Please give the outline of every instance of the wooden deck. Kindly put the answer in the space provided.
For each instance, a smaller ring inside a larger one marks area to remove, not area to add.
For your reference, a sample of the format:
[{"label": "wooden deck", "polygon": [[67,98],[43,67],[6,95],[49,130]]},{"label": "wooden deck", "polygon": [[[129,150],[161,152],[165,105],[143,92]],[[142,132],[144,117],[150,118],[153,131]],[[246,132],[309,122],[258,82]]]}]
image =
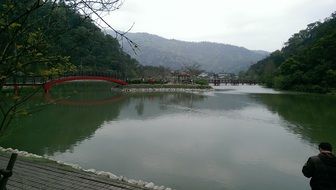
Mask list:
[{"label": "wooden deck", "polygon": [[[53,162],[30,160],[19,156],[14,166],[13,175],[9,179],[7,186],[8,190],[54,190],[71,190],[106,190],[104,189],[113,190],[143,190],[148,188],[141,187],[117,180],[110,179],[106,177],[96,175],[92,173],[86,172],[80,170],[76,170],[72,168],[67,166],[63,166]],[[0,155],[0,168],[6,168],[9,159],[9,155]]]}]

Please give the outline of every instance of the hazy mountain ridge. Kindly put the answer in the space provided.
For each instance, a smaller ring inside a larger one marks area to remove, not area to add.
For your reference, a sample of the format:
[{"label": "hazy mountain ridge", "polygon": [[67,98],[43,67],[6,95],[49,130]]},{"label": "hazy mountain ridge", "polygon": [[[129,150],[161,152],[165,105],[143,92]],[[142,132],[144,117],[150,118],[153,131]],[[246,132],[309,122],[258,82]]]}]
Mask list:
[{"label": "hazy mountain ridge", "polygon": [[143,65],[162,66],[168,67],[172,69],[179,69],[184,66],[188,65],[197,64],[201,65],[201,68],[207,71],[223,72],[238,72],[246,69],[251,65],[264,58],[268,55],[268,52],[260,50],[253,51],[242,47],[212,42],[189,42],[172,39],[166,39],[159,36],[146,33],[128,33],[127,36],[133,41],[139,45],[139,49],[136,55],[125,41],[123,43],[125,52],[126,52],[139,61],[139,63]]}]

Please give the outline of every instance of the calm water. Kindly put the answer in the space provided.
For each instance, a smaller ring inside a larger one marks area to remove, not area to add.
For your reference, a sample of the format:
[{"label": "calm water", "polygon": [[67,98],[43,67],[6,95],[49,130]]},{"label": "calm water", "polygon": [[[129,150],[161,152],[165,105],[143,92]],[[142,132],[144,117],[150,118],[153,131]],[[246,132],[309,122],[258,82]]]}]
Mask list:
[{"label": "calm water", "polygon": [[4,136],[0,138],[0,146],[11,147],[41,155],[47,155],[59,160],[78,164],[84,167],[107,171],[132,178],[145,180],[177,189],[186,190],[210,189],[245,190],[308,189],[308,180],[301,175],[301,167],[309,156],[317,153],[316,144],[321,141],[329,141],[336,147],[336,98],[331,96],[281,93],[255,86],[220,87],[215,91],[202,94],[172,93],[161,93],[122,95],[116,92],[111,92],[108,84],[78,83],[54,87],[48,97],[39,96],[34,98],[31,105],[54,101],[57,103],[46,106],[30,116],[17,119]]}]

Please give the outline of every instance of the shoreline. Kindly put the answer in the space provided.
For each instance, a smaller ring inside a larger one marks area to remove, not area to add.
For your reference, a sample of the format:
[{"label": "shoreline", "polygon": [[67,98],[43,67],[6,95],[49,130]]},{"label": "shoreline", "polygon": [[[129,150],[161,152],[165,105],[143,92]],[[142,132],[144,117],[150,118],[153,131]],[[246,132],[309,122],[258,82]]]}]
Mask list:
[{"label": "shoreline", "polygon": [[213,89],[191,89],[173,88],[128,88],[126,89],[122,89],[121,91],[125,93],[140,92],[187,92],[185,93],[192,92],[207,92],[215,90]]},{"label": "shoreline", "polygon": [[77,164],[69,163],[53,159],[53,158],[46,156],[42,156],[15,149],[9,148],[4,148],[0,146],[0,155],[8,155],[12,153],[17,153],[20,158],[20,159],[32,161],[38,164],[39,163],[47,163],[52,164],[59,167],[66,168],[70,168],[74,170],[90,173],[99,176],[122,182],[123,183],[127,183],[131,185],[139,186],[140,188],[144,188],[156,190],[172,190],[172,188],[166,187],[161,185],[161,186],[156,185],[152,182],[147,182],[147,181],[131,179],[124,176],[119,176],[112,173],[111,172],[101,171],[94,169],[85,169],[79,165]]},{"label": "shoreline", "polygon": [[[132,84],[130,85],[129,85],[121,87],[121,91],[125,93],[142,92],[206,92],[215,90],[210,86],[208,85],[189,85],[177,84],[179,85],[173,84]],[[114,88],[110,89],[113,90],[113,89]]]}]

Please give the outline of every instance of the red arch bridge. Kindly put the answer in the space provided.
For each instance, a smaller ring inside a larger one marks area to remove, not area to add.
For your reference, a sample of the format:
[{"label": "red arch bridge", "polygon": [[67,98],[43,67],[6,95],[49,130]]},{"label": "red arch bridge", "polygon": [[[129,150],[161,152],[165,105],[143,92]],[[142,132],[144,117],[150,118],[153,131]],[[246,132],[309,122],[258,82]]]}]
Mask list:
[{"label": "red arch bridge", "polygon": [[97,76],[91,75],[73,76],[69,75],[71,76],[53,77],[48,77],[47,79],[43,77],[35,77],[37,76],[31,77],[16,77],[13,79],[5,82],[4,86],[13,86],[17,89],[20,86],[33,86],[42,85],[43,89],[44,89],[45,93],[48,93],[53,86],[67,82],[76,81],[103,81],[108,82],[115,83],[119,85],[128,85],[128,83],[120,79],[115,78],[114,76],[104,75]]}]

